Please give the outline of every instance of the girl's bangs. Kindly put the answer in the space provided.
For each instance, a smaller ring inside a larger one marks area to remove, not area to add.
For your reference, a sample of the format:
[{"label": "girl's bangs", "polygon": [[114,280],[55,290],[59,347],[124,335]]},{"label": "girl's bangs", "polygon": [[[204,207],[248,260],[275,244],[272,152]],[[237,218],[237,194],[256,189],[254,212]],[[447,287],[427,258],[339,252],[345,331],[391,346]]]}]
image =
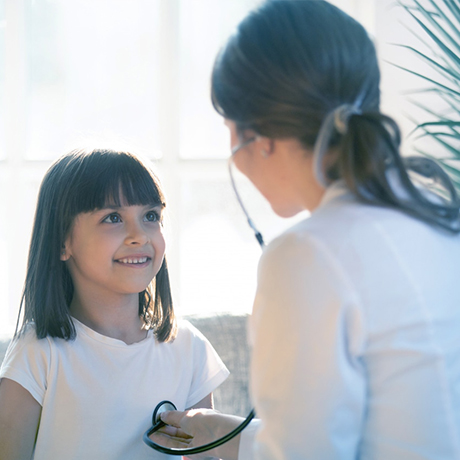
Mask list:
[{"label": "girl's bangs", "polygon": [[134,205],[165,205],[164,198],[159,182],[153,173],[137,159],[128,154],[120,154],[108,153],[108,154],[92,158],[88,157],[88,164],[83,169],[74,194],[74,204],[72,211],[73,215],[83,212],[89,212],[111,206]]}]

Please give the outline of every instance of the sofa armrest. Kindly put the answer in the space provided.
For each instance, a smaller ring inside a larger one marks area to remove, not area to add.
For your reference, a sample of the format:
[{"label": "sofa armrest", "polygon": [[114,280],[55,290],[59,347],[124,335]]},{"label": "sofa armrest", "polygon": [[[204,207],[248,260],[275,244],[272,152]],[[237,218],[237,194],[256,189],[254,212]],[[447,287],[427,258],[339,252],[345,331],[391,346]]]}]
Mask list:
[{"label": "sofa armrest", "polygon": [[184,317],[203,333],[213,346],[231,373],[229,377],[214,393],[215,408],[221,412],[242,416],[246,416],[251,409],[249,394],[249,360],[250,354],[247,339],[247,325],[248,315],[217,314],[210,316],[190,316]]}]

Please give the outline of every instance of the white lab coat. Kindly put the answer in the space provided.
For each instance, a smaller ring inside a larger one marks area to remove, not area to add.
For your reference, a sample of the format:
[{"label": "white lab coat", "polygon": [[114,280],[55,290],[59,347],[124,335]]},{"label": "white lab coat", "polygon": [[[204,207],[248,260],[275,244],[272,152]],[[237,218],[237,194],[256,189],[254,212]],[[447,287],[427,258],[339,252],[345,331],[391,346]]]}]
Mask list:
[{"label": "white lab coat", "polygon": [[259,264],[258,286],[250,328],[253,349],[251,371],[251,390],[259,420],[242,435],[239,460],[336,460],[371,460],[460,459],[460,237],[435,228],[395,210],[362,204],[339,181],[328,189],[320,205],[311,217],[285,232],[266,248]]}]

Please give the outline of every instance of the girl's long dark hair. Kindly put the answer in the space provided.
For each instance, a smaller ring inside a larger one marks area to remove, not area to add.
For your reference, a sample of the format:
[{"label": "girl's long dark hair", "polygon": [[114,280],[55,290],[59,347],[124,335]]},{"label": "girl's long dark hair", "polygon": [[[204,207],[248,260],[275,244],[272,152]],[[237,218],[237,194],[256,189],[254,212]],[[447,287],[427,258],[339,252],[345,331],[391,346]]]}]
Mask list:
[{"label": "girl's long dark hair", "polygon": [[[48,336],[62,338],[67,340],[75,338],[76,332],[69,311],[74,289],[72,280],[66,265],[60,258],[62,249],[77,214],[102,208],[108,203],[120,205],[122,196],[129,205],[165,204],[164,196],[158,179],[148,166],[137,157],[129,153],[106,150],[95,150],[91,151],[73,151],[57,160],[50,168],[43,179],[39,193],[29,252],[27,271],[21,304],[23,312],[22,328],[30,322],[34,322],[38,339]],[[139,314],[145,322],[145,327],[154,329],[156,338],[162,342],[174,339],[176,328],[166,257],[159,271],[149,287],[139,294]],[[21,314],[21,310],[18,318],[17,335]]]},{"label": "girl's long dark hair", "polygon": [[[211,98],[215,109],[226,118],[234,121],[240,133],[247,129],[270,138],[296,138],[308,149],[313,149],[323,122],[329,114],[344,104],[359,105],[359,112],[350,116],[347,129],[343,133],[335,128],[330,138],[329,146],[336,155],[325,174],[329,181],[343,179],[349,188],[363,201],[397,208],[413,216],[456,233],[460,232],[459,203],[454,185],[438,164],[428,159],[403,159],[399,153],[400,131],[393,119],[380,113],[380,74],[375,48],[364,28],[341,10],[323,0],[268,0],[244,19],[217,58],[213,69]],[[414,172],[440,185],[450,200],[441,196],[433,200],[410,180]]]}]

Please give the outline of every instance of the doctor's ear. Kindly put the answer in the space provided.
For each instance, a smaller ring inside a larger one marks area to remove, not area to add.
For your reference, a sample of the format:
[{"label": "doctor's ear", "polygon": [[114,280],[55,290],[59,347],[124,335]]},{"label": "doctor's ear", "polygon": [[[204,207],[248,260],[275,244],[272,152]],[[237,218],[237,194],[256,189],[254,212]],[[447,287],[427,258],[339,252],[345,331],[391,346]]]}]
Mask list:
[{"label": "doctor's ear", "polygon": [[274,151],[274,140],[263,136],[257,135],[256,138],[256,147],[259,153],[265,158],[269,158]]}]

